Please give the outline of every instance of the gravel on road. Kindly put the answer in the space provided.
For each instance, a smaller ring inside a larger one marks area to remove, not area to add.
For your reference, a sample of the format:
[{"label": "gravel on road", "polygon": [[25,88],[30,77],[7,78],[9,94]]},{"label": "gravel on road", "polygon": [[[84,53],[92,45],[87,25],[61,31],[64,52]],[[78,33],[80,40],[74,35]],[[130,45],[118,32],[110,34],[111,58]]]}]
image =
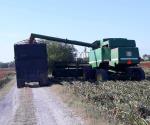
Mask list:
[{"label": "gravel on road", "polygon": [[56,98],[52,91],[50,91],[49,87],[30,88],[28,87],[20,89],[17,89],[16,85],[14,85],[7,95],[1,100],[0,101],[0,125],[82,125],[84,124],[82,120],[78,117],[73,115],[72,111],[60,100],[59,100],[57,96]]}]

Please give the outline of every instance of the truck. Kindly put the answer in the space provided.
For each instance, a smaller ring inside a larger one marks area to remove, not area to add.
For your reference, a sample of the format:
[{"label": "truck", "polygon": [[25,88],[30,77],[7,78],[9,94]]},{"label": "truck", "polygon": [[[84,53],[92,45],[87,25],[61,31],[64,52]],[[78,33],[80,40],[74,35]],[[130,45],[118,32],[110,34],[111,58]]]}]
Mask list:
[{"label": "truck", "polygon": [[35,43],[33,44],[25,43],[14,44],[15,61],[16,73],[17,83],[17,87],[20,88],[24,87],[25,86],[25,82],[39,82],[40,87],[41,86],[43,86],[47,85],[48,71],[48,66],[47,55],[46,44],[42,43]]}]

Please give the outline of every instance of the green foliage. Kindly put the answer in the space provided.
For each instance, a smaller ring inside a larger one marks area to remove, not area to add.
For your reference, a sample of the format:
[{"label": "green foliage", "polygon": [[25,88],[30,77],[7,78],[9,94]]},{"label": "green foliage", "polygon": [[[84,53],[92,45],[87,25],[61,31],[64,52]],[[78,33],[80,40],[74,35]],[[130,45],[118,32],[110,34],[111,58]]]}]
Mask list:
[{"label": "green foliage", "polygon": [[15,67],[15,62],[13,60],[12,62],[8,62],[6,63],[0,62],[0,68],[6,68]]},{"label": "green foliage", "polygon": [[8,68],[8,64],[10,63],[4,63],[0,62],[0,68]]},{"label": "green foliage", "polygon": [[49,71],[51,72],[54,66],[54,63],[57,62],[71,62],[75,60],[76,54],[76,50],[73,45],[66,44],[62,43],[59,43],[51,41],[44,41],[47,45],[48,58],[49,66]]}]

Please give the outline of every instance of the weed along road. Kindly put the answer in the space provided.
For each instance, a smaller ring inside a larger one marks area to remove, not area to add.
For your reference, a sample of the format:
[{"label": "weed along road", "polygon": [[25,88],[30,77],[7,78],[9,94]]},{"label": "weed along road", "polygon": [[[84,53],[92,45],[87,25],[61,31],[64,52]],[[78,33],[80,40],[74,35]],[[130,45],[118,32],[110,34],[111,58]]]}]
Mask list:
[{"label": "weed along road", "polygon": [[[53,92],[50,90],[50,86],[48,87],[27,87],[19,89],[16,86],[15,80],[13,80],[14,83],[11,82],[12,86],[8,92],[8,93],[3,96],[0,101],[0,115],[1,113],[0,120],[0,125],[83,125],[83,121],[78,117],[73,115],[74,113],[66,106],[64,104],[59,98],[55,96]],[[1,91],[4,91],[2,87]]]}]

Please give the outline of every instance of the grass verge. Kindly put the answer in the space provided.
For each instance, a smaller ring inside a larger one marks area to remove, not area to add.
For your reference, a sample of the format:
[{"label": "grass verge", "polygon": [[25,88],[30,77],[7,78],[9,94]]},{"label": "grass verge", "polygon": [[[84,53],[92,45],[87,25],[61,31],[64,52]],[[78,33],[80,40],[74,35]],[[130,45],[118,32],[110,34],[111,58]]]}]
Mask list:
[{"label": "grass verge", "polygon": [[0,100],[4,98],[2,97],[6,97],[5,96],[10,90],[15,83],[16,82],[15,77],[13,74],[10,75],[1,80],[0,81]]}]

